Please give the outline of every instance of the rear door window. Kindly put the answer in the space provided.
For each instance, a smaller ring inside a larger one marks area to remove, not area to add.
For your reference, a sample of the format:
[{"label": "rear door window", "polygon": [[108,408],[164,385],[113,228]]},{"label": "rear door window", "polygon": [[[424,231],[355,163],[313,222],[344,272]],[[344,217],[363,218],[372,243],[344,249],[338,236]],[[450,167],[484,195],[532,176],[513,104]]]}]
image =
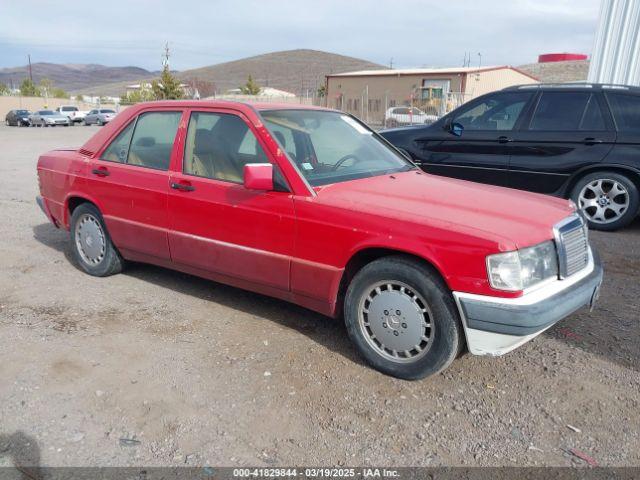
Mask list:
[{"label": "rear door window", "polygon": [[608,100],[618,131],[625,133],[640,133],[640,96],[617,93],[607,93],[606,96]]},{"label": "rear door window", "polygon": [[163,170],[168,170],[173,145],[182,113],[177,111],[170,112],[150,112],[141,114],[137,120],[129,148],[127,163],[134,165]]},{"label": "rear door window", "polygon": [[597,130],[604,129],[604,121],[596,98],[590,92],[544,92],[540,98],[530,124],[530,130],[545,131],[564,131]]}]

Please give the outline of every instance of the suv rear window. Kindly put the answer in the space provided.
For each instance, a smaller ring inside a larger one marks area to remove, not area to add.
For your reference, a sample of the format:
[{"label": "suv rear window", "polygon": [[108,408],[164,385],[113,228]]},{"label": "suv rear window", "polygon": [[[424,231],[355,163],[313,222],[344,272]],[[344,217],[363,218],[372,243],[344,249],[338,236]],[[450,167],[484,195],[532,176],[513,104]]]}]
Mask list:
[{"label": "suv rear window", "polygon": [[623,132],[640,132],[640,96],[617,93],[607,93],[606,95],[613,114],[618,131]]}]

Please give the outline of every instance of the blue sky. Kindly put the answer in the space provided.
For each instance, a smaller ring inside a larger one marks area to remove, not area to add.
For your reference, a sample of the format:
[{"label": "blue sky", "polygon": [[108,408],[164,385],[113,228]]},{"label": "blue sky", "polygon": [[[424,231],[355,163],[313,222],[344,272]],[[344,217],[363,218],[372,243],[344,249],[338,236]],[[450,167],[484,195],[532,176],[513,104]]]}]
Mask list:
[{"label": "blue sky", "polygon": [[410,0],[268,0],[261,1],[249,0],[179,0],[80,2],[38,0],[20,1],[0,0],[0,67],[24,65],[29,52],[33,62],[76,63],[97,63],[114,66],[134,65],[153,70],[161,68],[161,55],[164,42],[168,40],[172,53],[171,68],[182,70],[279,50],[310,48],[353,56],[384,64],[392,58],[397,67],[461,65],[466,51],[471,53],[472,65],[477,65],[481,52],[483,65],[509,64],[514,65],[535,62],[538,54],[548,52],[591,52],[600,4],[600,0],[461,0],[454,1]]}]

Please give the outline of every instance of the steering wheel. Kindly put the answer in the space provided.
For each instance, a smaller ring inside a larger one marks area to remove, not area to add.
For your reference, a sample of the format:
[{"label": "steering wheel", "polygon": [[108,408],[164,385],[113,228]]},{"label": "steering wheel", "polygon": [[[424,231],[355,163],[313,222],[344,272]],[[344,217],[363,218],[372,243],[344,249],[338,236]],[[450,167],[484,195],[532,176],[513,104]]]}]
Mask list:
[{"label": "steering wheel", "polygon": [[343,163],[350,159],[354,159],[356,163],[357,162],[361,160],[355,155],[353,154],[347,154],[338,160],[331,170],[335,170],[334,171],[341,167]]}]

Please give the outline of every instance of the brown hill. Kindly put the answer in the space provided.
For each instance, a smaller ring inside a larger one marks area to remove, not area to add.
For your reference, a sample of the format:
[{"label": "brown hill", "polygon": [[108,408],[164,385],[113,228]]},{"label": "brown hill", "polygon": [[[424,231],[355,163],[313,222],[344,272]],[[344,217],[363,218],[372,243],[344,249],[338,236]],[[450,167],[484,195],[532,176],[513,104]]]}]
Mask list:
[{"label": "brown hill", "polygon": [[[332,73],[340,73],[349,71],[386,68],[384,66],[360,59],[316,50],[299,49],[269,53],[195,69],[182,71],[176,74],[180,79],[187,83],[197,80],[213,83],[217,92],[221,93],[245,83],[249,74],[260,85],[305,95],[308,89],[310,94],[323,84],[325,75]],[[126,85],[133,82],[121,82],[110,84],[106,84],[81,90],[80,93],[103,95],[119,95],[123,93]],[[135,82],[150,80],[154,77],[138,77]]]},{"label": "brown hill", "polygon": [[558,83],[586,81],[589,67],[589,60],[579,60],[577,61],[568,61],[541,63],[537,63],[519,66],[519,69],[537,78],[544,83]]},{"label": "brown hill", "polygon": [[[114,82],[129,81],[153,75],[150,71],[137,67],[130,66],[124,67],[111,67],[93,64],[69,64],[33,63],[32,68],[33,81],[37,84],[43,77],[51,80],[54,86],[67,91],[74,91],[87,88],[95,85]],[[0,82],[17,88],[24,79],[29,77],[28,66],[5,68],[0,69]]]}]

